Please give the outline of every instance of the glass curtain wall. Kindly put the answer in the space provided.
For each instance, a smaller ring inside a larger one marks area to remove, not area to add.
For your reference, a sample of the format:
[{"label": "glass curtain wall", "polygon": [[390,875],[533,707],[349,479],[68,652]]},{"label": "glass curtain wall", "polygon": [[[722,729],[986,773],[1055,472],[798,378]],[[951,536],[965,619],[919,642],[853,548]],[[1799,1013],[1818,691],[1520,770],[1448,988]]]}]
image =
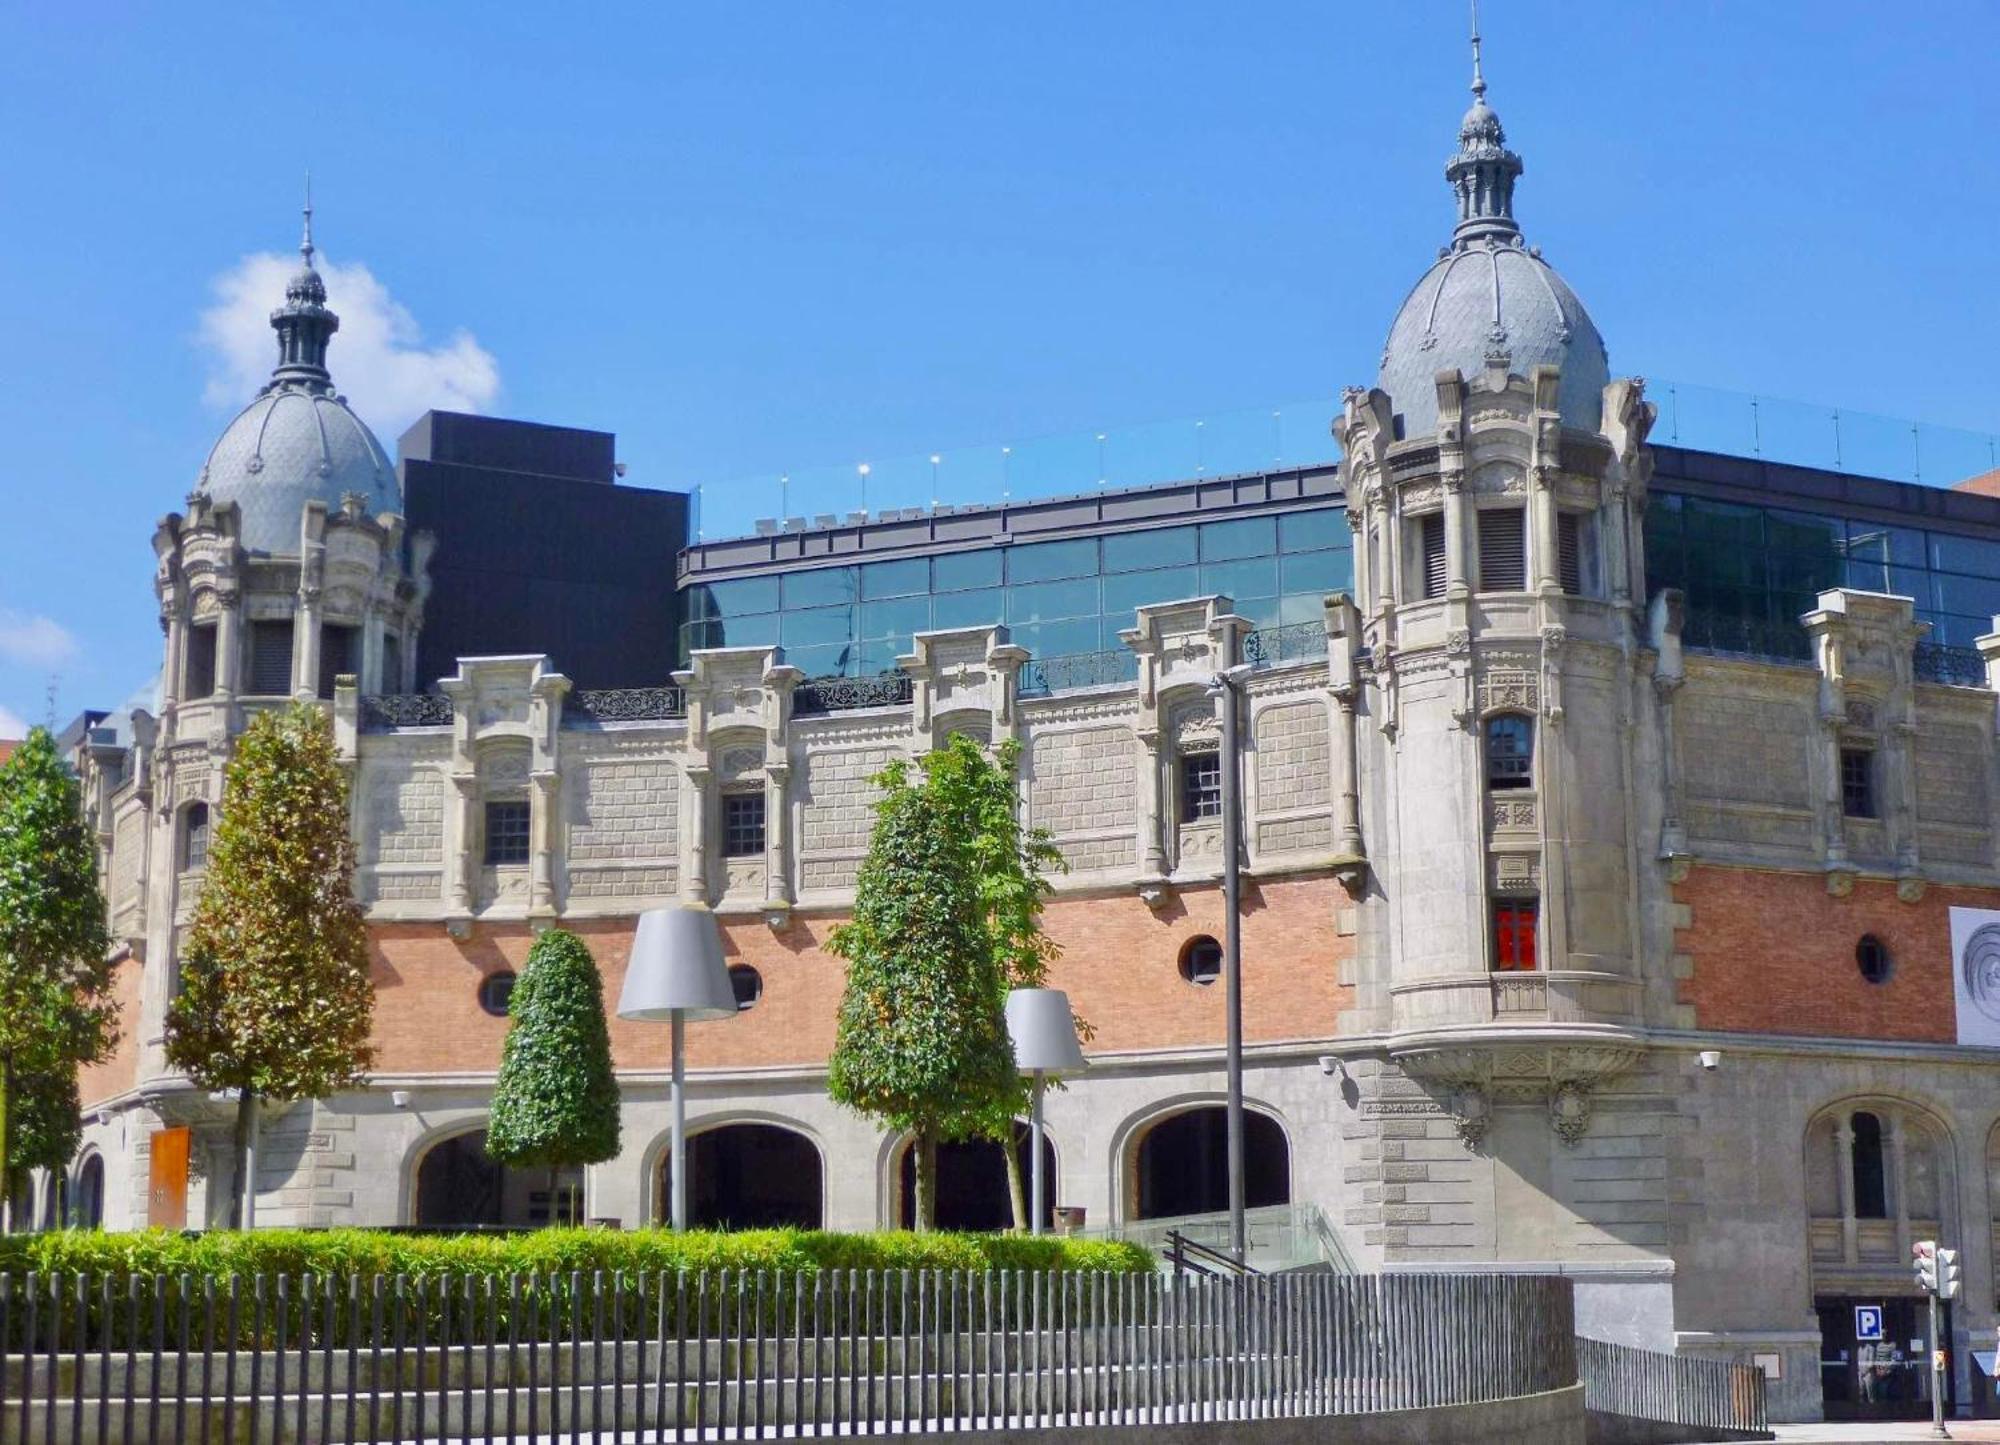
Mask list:
[{"label": "glass curtain wall", "polygon": [[1343,508],[1334,507],[833,567],[802,568],[785,573],[696,584],[686,588],[681,649],[782,644],[788,662],[810,676],[866,676],[892,671],[916,632],[1007,623],[1012,641],[1039,658],[1126,651],[1117,633],[1134,625],[1137,606],[1221,593],[1258,628],[1318,620],[1325,594],[1351,587],[1350,533]]},{"label": "glass curtain wall", "polygon": [[1676,586],[1687,596],[1686,643],[1691,646],[1798,659],[1810,657],[1806,634],[1798,619],[1815,607],[1818,592],[1840,586],[1913,598],[1918,619],[1932,623],[1931,642],[1964,649],[1989,630],[2000,607],[2000,542],[1825,514],[1731,503],[1662,492],[1653,496],[1645,513],[1649,590]]}]

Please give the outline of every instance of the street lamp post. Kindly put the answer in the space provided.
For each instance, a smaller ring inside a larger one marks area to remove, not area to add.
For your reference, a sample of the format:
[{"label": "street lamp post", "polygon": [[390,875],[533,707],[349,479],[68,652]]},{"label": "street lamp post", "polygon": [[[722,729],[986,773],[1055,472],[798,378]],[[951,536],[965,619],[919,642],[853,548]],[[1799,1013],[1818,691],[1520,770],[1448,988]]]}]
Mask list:
[{"label": "street lamp post", "polygon": [[1074,1018],[1066,992],[1044,988],[1016,988],[1009,993],[1004,1010],[1017,1068],[1031,1074],[1031,1181],[1030,1234],[1044,1233],[1045,1203],[1043,1100],[1046,1076],[1079,1071],[1087,1065],[1076,1037]]},{"label": "street lamp post", "polygon": [[1247,1229],[1245,1211],[1245,1153],[1243,1089],[1243,1034],[1240,920],[1240,755],[1239,718],[1243,681],[1251,669],[1240,665],[1216,673],[1208,688],[1220,708],[1223,881],[1225,917],[1224,956],[1225,1001],[1226,1143],[1230,1252],[1239,1264],[1247,1262]]},{"label": "street lamp post", "polygon": [[686,1021],[733,1017],[738,1011],[714,916],[707,908],[669,907],[640,914],[617,1010],[619,1018],[671,1022],[672,1080],[671,1084],[670,1219],[676,1231],[687,1228],[684,1030]]}]

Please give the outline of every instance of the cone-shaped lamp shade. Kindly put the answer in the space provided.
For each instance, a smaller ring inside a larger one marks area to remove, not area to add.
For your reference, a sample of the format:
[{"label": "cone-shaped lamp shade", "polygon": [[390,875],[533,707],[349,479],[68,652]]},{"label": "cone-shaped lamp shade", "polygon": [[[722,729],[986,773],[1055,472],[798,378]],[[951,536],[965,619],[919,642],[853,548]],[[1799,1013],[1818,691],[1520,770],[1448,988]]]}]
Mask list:
[{"label": "cone-shaped lamp shade", "polygon": [[735,1016],[738,1008],[723,955],[719,931],[713,914],[705,908],[672,907],[648,911],[640,915],[617,1009],[619,1018],[639,1020],[668,1020],[677,1012],[689,1019],[709,1019]]},{"label": "cone-shaped lamp shade", "polygon": [[1009,992],[1004,1012],[1015,1055],[1016,1067],[1023,1072],[1066,1073],[1083,1069],[1087,1065],[1077,1038],[1070,1003],[1064,991],[1044,988],[1017,988]]}]

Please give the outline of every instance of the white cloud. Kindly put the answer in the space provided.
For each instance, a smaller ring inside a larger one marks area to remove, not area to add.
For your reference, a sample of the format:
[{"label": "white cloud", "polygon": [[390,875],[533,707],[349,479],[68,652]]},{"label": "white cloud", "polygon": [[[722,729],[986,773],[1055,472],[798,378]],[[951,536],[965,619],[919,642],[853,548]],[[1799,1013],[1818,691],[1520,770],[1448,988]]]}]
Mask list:
[{"label": "white cloud", "polygon": [[30,726],[24,720],[3,705],[0,705],[0,740],[20,740],[26,738]]},{"label": "white cloud", "polygon": [[[329,264],[322,255],[316,262],[341,323],[329,350],[329,366],[339,390],[368,424],[392,446],[396,435],[427,408],[482,413],[500,394],[498,361],[462,328],[440,345],[427,347],[416,319],[363,264]],[[247,256],[213,282],[216,303],[201,314],[198,336],[212,359],[204,400],[231,409],[246,403],[269,377],[277,356],[269,314],[282,303],[286,280],[299,268],[297,258],[261,253]]]},{"label": "white cloud", "polygon": [[0,607],[0,657],[23,666],[47,668],[58,666],[71,658],[76,652],[76,641],[68,631],[51,618]]}]

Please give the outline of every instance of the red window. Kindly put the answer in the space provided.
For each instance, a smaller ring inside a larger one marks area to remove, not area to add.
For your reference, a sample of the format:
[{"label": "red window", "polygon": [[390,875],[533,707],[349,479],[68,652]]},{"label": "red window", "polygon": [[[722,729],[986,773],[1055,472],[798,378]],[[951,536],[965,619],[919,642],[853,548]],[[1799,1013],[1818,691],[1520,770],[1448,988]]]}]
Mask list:
[{"label": "red window", "polygon": [[1496,904],[1494,910],[1494,968],[1500,971],[1534,970],[1538,967],[1536,948],[1537,902],[1533,900],[1512,900]]}]

